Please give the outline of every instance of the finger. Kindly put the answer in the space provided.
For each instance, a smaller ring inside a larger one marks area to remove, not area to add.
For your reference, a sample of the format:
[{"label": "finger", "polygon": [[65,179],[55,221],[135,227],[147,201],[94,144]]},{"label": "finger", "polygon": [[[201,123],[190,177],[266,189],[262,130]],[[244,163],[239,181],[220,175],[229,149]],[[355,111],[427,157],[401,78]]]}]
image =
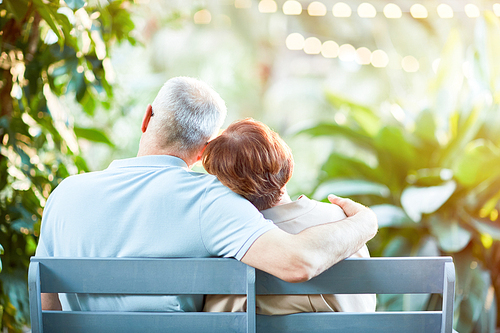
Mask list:
[{"label": "finger", "polygon": [[329,196],[328,194],[328,199],[332,204],[336,204],[342,207],[349,204],[350,203],[354,203],[353,201],[347,198],[338,197],[338,196],[331,194]]},{"label": "finger", "polygon": [[332,203],[337,200],[340,199],[340,198],[333,194],[329,194],[328,196],[328,200]]}]

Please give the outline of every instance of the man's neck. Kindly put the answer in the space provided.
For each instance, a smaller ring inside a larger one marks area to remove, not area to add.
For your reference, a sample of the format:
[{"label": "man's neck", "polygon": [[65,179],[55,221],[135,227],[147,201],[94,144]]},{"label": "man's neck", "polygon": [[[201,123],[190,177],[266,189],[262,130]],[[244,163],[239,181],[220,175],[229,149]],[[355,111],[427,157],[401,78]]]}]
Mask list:
[{"label": "man's neck", "polygon": [[166,149],[148,148],[142,147],[140,146],[137,156],[137,157],[155,155],[165,155],[177,157],[183,160],[187,165],[190,170],[194,164],[195,164],[197,159],[184,156],[176,151],[172,149]]}]

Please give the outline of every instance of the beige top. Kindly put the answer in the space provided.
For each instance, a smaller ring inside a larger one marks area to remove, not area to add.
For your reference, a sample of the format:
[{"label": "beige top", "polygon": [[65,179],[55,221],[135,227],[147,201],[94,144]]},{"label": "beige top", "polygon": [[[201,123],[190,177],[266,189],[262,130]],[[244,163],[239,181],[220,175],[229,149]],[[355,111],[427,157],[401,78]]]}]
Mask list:
[{"label": "beige top", "polygon": [[[258,296],[256,302],[258,314],[273,315],[278,315],[302,312],[328,312],[332,311],[355,312],[374,312],[376,305],[376,294],[329,295],[298,295]],[[347,218],[342,209],[336,205],[314,201],[303,195],[293,202],[273,207],[262,212],[265,218],[272,220],[279,228],[292,234],[296,234],[309,227],[321,224],[338,221]],[[241,312],[246,311],[246,296],[207,295],[204,310],[208,312]],[[356,253],[351,257],[370,257],[366,244]]]}]

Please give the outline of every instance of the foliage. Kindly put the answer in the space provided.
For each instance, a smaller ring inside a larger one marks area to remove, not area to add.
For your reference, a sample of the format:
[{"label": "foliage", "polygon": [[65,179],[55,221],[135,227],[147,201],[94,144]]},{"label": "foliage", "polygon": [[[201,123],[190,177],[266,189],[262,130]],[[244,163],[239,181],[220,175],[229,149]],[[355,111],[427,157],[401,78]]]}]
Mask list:
[{"label": "foliage", "polygon": [[[429,87],[430,95],[436,98],[429,108],[414,116],[402,110],[395,102],[379,111],[344,99],[328,92],[328,100],[344,122],[323,122],[300,132],[316,137],[331,137],[337,146],[322,167],[322,175],[312,196],[321,200],[328,193],[352,196],[373,208],[379,218],[380,232],[369,245],[373,256],[453,255],[456,268],[455,328],[460,332],[491,332],[495,330],[500,289],[500,167],[500,137],[498,131],[500,124],[500,67],[494,55],[500,53],[500,20],[491,13],[486,13],[476,27],[477,38],[473,49],[469,50],[466,58],[475,70],[463,80],[461,52],[457,52],[461,40],[453,32],[444,48],[441,61],[436,77]],[[398,298],[392,295],[380,295],[379,308],[394,309],[435,308],[439,300],[430,295]],[[463,83],[458,91],[448,91],[450,80],[457,81],[457,72]]]},{"label": "foliage", "polygon": [[27,293],[27,270],[30,256],[34,254],[39,233],[42,210],[49,195],[61,180],[72,174],[87,171],[86,161],[80,156],[78,138],[112,145],[105,133],[99,129],[74,127],[60,99],[75,100],[89,116],[99,107],[108,108],[112,97],[112,70],[108,53],[112,44],[125,40],[136,42],[128,35],[134,27],[127,8],[131,5],[127,0],[85,2],[84,0],[49,1],[35,0],[4,0],[0,5],[0,70],[1,74],[0,95],[1,104],[0,135],[1,147],[0,156],[0,242],[2,271],[0,277],[0,310],[3,314],[1,326],[11,332],[19,332],[29,321],[29,311]]}]

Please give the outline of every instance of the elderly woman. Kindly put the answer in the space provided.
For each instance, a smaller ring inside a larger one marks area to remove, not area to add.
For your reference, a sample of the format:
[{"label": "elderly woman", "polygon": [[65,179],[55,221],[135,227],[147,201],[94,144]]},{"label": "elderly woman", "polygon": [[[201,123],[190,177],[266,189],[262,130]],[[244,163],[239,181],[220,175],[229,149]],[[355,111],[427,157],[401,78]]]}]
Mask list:
[{"label": "elderly woman", "polygon": [[[244,119],[233,123],[218,137],[211,141],[207,146],[202,157],[203,165],[208,173],[215,175],[223,184],[255,205],[267,219],[271,220],[280,228],[290,233],[296,234],[309,227],[341,220],[346,217],[341,208],[335,205],[313,201],[303,195],[293,202],[287,193],[285,185],[290,180],[293,169],[293,157],[290,149],[277,133],[273,132],[263,123],[250,119]],[[300,312],[322,312],[333,311],[364,312],[375,311],[375,295],[303,295],[257,296],[257,313],[269,315],[288,314]],[[204,311],[223,312],[246,311],[246,296],[207,295]],[[366,245],[353,257],[370,257]]]}]

